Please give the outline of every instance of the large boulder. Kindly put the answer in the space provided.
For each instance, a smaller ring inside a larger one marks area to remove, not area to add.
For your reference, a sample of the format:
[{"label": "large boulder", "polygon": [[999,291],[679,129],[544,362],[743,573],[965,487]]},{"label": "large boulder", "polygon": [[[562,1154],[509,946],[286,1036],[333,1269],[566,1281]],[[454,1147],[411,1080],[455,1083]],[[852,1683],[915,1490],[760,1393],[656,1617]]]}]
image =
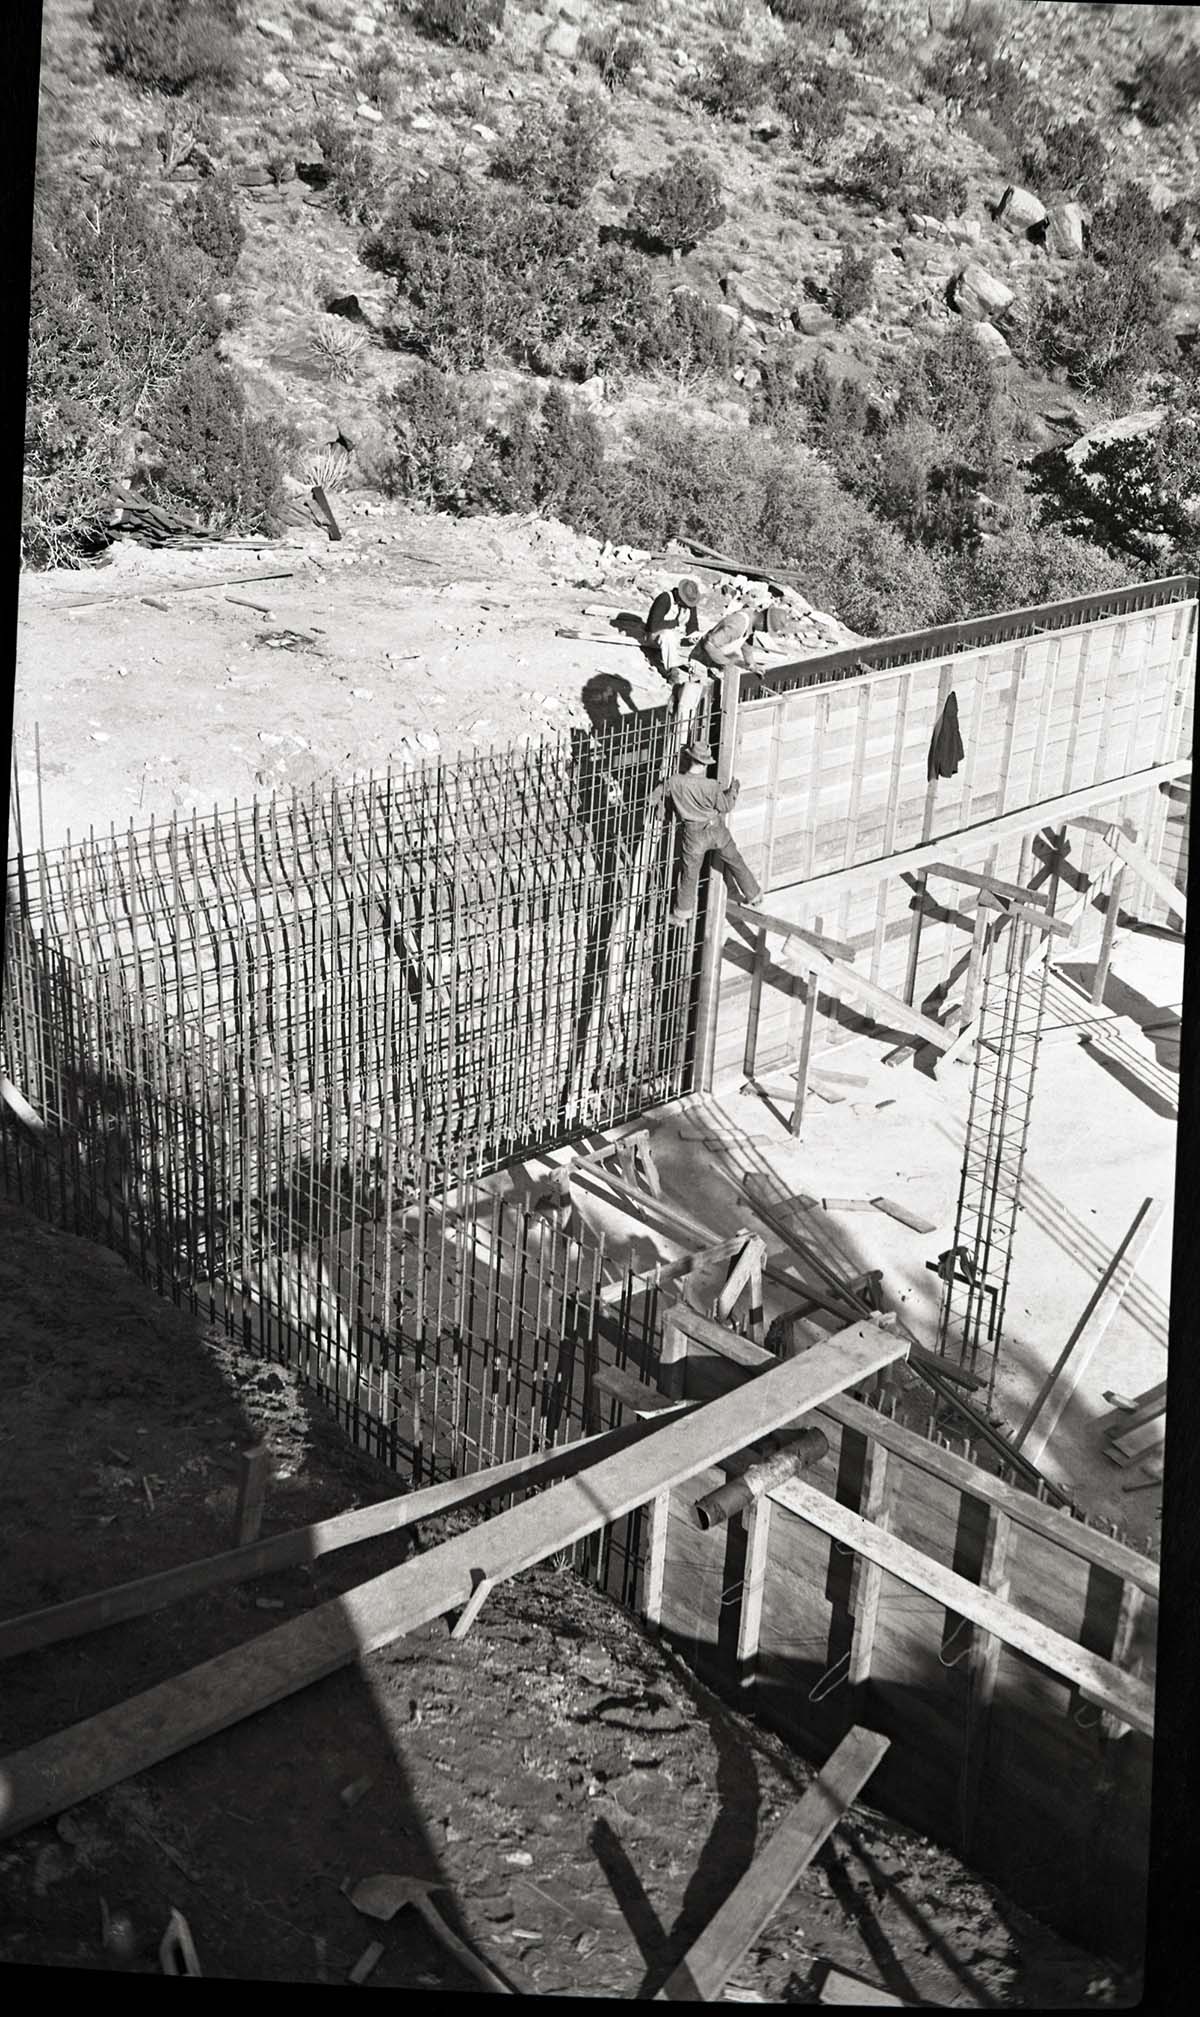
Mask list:
[{"label": "large boulder", "polygon": [[558,56],[568,61],[576,59],[579,51],[580,30],[566,19],[560,19],[549,31],[541,45],[546,53]]},{"label": "large boulder", "polygon": [[1006,310],[1014,300],[1014,291],[976,262],[971,262],[958,274],[953,287],[953,303],[959,313],[971,321],[991,320]]},{"label": "large boulder", "polygon": [[980,242],[982,231],[981,222],[977,219],[960,219],[947,220],[946,229],[952,242],[965,245],[976,245]]},{"label": "large boulder", "polygon": [[727,298],[739,306],[748,315],[768,320],[777,320],[783,313],[782,302],[760,282],[751,275],[730,271],[724,277],[722,284]]},{"label": "large boulder", "polygon": [[1042,224],[1046,216],[1046,209],[1038,197],[1030,191],[1014,185],[1009,185],[1002,196],[996,212],[997,219],[1011,229],[1028,230]]},{"label": "large boulder", "polygon": [[1012,354],[1008,344],[999,330],[990,322],[985,320],[971,324],[971,333],[988,356],[997,363],[1004,364],[1010,361]]},{"label": "large boulder", "polygon": [[1062,257],[1073,258],[1081,256],[1084,250],[1083,217],[1082,207],[1073,201],[1052,207],[1047,217],[1046,244],[1048,249]]},{"label": "large boulder", "polygon": [[1066,459],[1080,469],[1093,451],[1108,444],[1136,438],[1153,432],[1161,425],[1165,411],[1162,407],[1138,411],[1102,425],[1077,438],[1065,451]]},{"label": "large boulder", "polygon": [[919,213],[910,213],[907,218],[907,225],[910,232],[923,239],[940,240],[949,242],[953,240],[954,234],[951,228],[946,222],[931,215]]}]

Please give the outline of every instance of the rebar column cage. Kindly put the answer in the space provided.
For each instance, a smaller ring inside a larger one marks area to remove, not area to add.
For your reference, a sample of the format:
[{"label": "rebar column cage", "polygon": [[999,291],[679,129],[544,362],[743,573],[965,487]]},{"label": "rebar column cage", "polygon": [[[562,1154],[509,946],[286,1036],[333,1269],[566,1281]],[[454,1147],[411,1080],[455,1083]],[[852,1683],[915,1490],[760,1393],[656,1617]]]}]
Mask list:
[{"label": "rebar column cage", "polygon": [[1044,927],[1032,918],[1000,914],[989,929],[980,997],[973,1071],[953,1243],[940,1312],[937,1350],[946,1356],[956,1337],[960,1364],[973,1372],[982,1351],[990,1353],[987,1396],[990,1405],[998,1371],[1049,969]]}]

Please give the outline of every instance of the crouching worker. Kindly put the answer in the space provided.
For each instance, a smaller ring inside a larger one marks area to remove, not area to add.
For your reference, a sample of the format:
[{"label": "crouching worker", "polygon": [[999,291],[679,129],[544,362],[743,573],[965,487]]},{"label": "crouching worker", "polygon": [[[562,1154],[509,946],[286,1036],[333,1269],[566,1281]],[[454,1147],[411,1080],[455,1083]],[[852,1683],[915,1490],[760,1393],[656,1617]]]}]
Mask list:
[{"label": "crouching worker", "polygon": [[665,676],[672,682],[676,680],[684,652],[699,636],[699,609],[702,593],[696,580],[682,579],[672,589],[661,591],[652,604],[644,625],[644,641]]},{"label": "crouching worker", "polygon": [[741,790],[737,779],[723,787],[705,774],[713,756],[706,745],[694,742],[681,751],[680,765],[654,796],[668,799],[682,825],[682,866],[670,922],[681,927],[691,921],[696,909],[700,870],[708,853],[717,854],[723,871],[727,871],[739,901],[750,906],[759,900],[762,890],[748,868],[729,831],[726,818]]}]

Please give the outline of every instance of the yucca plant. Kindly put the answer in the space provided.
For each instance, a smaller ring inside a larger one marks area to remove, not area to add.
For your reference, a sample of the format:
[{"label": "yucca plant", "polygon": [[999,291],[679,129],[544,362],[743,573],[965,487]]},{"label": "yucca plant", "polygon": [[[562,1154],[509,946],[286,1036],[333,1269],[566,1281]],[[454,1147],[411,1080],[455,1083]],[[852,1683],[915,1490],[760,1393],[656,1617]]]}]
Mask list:
[{"label": "yucca plant", "polygon": [[326,491],[337,491],[343,487],[349,475],[351,464],[350,457],[342,447],[332,446],[310,452],[302,464],[302,479],[312,488],[320,487]]},{"label": "yucca plant", "polygon": [[340,381],[348,381],[353,377],[358,357],[366,341],[364,334],[340,319],[331,319],[317,326],[312,335],[312,347],[333,378]]}]

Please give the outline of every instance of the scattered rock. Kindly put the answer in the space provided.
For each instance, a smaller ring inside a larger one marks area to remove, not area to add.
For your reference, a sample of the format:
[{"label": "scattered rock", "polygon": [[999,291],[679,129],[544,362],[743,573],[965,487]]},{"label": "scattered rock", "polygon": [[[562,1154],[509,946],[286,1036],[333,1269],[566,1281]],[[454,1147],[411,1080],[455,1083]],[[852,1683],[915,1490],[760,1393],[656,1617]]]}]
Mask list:
[{"label": "scattered rock", "polygon": [[284,73],[277,68],[272,68],[265,73],[261,80],[262,87],[272,95],[279,96],[287,94],[291,88],[290,81]]},{"label": "scattered rock", "polygon": [[1004,311],[1014,300],[1014,291],[990,273],[981,265],[973,261],[963,269],[954,283],[954,305],[961,314],[972,320],[987,320]]},{"label": "scattered rock", "polygon": [[576,396],[582,403],[594,409],[601,406],[606,396],[606,382],[603,375],[596,374],[577,385]]},{"label": "scattered rock", "polygon": [[954,219],[947,222],[948,235],[953,242],[960,244],[979,244],[983,227],[978,219]]},{"label": "scattered rock", "polygon": [[410,130],[423,133],[428,133],[434,131],[436,123],[432,116],[425,114],[414,114],[409,121]]},{"label": "scattered rock", "polygon": [[1011,360],[1012,353],[1008,344],[999,330],[989,321],[984,320],[971,325],[971,332],[988,355],[1001,364]]},{"label": "scattered rock", "polygon": [[248,188],[271,186],[272,179],[268,171],[262,166],[248,166],[238,170],[235,179],[239,186]]},{"label": "scattered rock", "polygon": [[580,30],[565,20],[561,20],[549,30],[541,45],[545,53],[558,56],[566,60],[573,60],[578,54],[580,39]]},{"label": "scattered rock", "polygon": [[373,123],[382,123],[383,115],[381,111],[365,102],[357,104],[356,113],[358,117]]},{"label": "scattered rock", "polygon": [[1072,258],[1080,256],[1084,249],[1083,226],[1083,213],[1079,204],[1071,202],[1055,206],[1048,213],[1046,239],[1047,248],[1063,257]]},{"label": "scattered rock", "polygon": [[782,303],[752,276],[730,271],[723,278],[722,285],[726,296],[748,314],[774,320],[778,319],[782,313]]},{"label": "scattered rock", "polygon": [[282,45],[290,45],[294,43],[294,35],[292,29],[285,24],[266,18],[258,18],[255,24],[259,33],[269,40]]},{"label": "scattered rock", "polygon": [[920,238],[949,241],[953,239],[954,233],[946,222],[930,215],[918,213],[912,213],[906,218],[908,229]]},{"label": "scattered rock", "polygon": [[361,12],[353,16],[350,26],[353,32],[364,37],[372,37],[376,34],[378,25],[373,15]]},{"label": "scattered rock", "polygon": [[494,129],[482,121],[471,124],[470,131],[487,144],[495,143],[500,137]]},{"label": "scattered rock", "polygon": [[1046,208],[1032,192],[1011,184],[1004,192],[996,212],[998,221],[1013,229],[1027,230],[1041,224],[1046,216]]}]

